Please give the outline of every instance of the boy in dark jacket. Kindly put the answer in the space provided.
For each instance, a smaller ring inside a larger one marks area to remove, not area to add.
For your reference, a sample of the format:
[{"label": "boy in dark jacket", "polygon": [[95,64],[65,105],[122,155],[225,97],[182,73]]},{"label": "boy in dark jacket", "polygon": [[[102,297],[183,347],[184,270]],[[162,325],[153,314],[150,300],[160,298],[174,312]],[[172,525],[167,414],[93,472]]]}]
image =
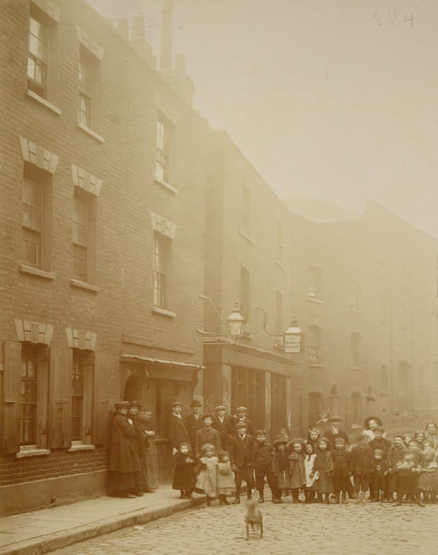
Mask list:
[{"label": "boy in dark jacket", "polygon": [[178,452],[174,457],[174,465],[175,463],[173,482],[172,488],[180,491],[180,495],[182,499],[190,499],[196,483],[195,466],[196,463],[195,458],[192,454],[190,445],[186,443],[182,443],[179,447]]},{"label": "boy in dark jacket", "polygon": [[368,491],[369,483],[373,469],[373,450],[368,444],[368,438],[364,433],[359,437],[357,445],[351,450],[350,471],[354,478],[354,485],[358,503],[365,501],[365,493]]},{"label": "boy in dark jacket", "polygon": [[349,489],[350,461],[351,453],[346,450],[346,444],[344,438],[339,437],[334,440],[334,449],[332,453],[334,473],[333,474],[333,483],[336,500],[338,504],[342,501],[347,504],[347,493]]},{"label": "boy in dark jacket", "polygon": [[254,482],[253,474],[254,454],[254,441],[253,437],[247,434],[247,424],[242,421],[236,424],[237,435],[232,438],[230,442],[230,457],[232,469],[235,474],[236,497],[232,504],[239,504],[240,500],[241,484],[244,479],[247,484],[247,499],[251,501],[252,495],[252,490]]},{"label": "boy in dark jacket", "polygon": [[388,466],[386,461],[384,458],[384,452],[380,449],[375,449],[373,456],[373,470],[371,476],[370,487],[371,497],[372,501],[378,502],[383,500],[386,496],[386,478],[388,471]]},{"label": "boy in dark jacket", "polygon": [[[382,426],[378,426],[374,430],[375,438],[369,441],[369,445],[373,450],[374,453],[377,449],[382,451],[382,462],[386,465],[388,458],[389,451],[391,447],[391,441],[384,437],[385,430]],[[384,478],[383,489],[383,500],[388,499],[389,495],[389,476],[387,471]],[[374,493],[372,488],[370,488],[371,499],[374,500]]]},{"label": "boy in dark jacket", "polygon": [[259,430],[255,432],[256,441],[254,448],[254,465],[255,471],[256,487],[259,493],[259,502],[264,503],[264,490],[265,476],[272,493],[272,500],[274,500],[276,483],[272,467],[274,448],[271,444],[266,442],[266,430]]}]

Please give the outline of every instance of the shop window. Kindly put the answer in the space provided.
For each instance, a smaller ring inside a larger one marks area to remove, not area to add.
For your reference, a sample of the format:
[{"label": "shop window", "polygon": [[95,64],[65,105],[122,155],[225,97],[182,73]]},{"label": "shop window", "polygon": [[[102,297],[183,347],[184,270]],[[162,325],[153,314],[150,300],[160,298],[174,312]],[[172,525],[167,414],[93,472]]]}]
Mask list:
[{"label": "shop window", "polygon": [[45,270],[50,270],[51,232],[52,220],[51,207],[52,181],[51,174],[25,161],[24,166],[24,177],[22,187],[22,261],[28,265]]},{"label": "shop window", "polygon": [[252,420],[257,428],[263,428],[266,426],[265,417],[265,372],[246,368],[233,368],[232,375],[232,397],[233,411],[239,406],[246,406],[248,409],[248,418]]},{"label": "shop window", "polygon": [[281,428],[287,427],[287,378],[281,374],[271,373],[271,438],[274,438],[279,432]]}]

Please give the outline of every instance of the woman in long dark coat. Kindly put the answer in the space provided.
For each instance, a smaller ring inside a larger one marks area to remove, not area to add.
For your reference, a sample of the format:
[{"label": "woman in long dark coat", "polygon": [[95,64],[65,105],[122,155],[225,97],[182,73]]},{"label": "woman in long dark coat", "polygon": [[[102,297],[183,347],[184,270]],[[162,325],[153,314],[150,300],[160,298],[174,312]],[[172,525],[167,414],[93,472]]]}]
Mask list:
[{"label": "woman in long dark coat", "polygon": [[135,440],[135,429],[132,420],[128,418],[127,414],[129,406],[128,402],[115,403],[116,412],[113,418],[110,448],[110,460],[109,464],[110,476],[110,491],[112,495],[131,498],[142,495],[142,478],[140,461]]},{"label": "woman in long dark coat", "polygon": [[150,442],[147,434],[140,423],[138,417],[142,405],[136,400],[130,403],[128,414],[129,418],[132,419],[135,430],[135,440],[139,456],[142,473],[142,491],[150,491],[148,480],[147,459],[146,452]]}]

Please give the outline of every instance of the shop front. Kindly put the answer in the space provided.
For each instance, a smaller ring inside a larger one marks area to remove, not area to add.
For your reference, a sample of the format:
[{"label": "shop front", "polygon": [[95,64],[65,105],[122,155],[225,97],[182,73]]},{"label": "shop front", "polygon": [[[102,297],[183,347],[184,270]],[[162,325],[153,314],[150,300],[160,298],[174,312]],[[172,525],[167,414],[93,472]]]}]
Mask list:
[{"label": "shop front", "polygon": [[168,445],[168,421],[171,414],[172,403],[176,400],[180,400],[184,405],[184,415],[189,412],[190,403],[196,393],[199,375],[203,367],[179,361],[168,361],[140,355],[125,354],[121,355],[120,359],[122,371],[121,376],[121,390],[123,399],[128,401],[139,400],[142,405],[141,417],[147,419],[146,428],[152,430],[156,433],[155,444],[157,448],[160,472],[160,481],[165,482],[170,480],[172,474],[173,466],[170,449]]},{"label": "shop front", "polygon": [[248,410],[248,418],[253,421],[255,428],[265,429],[269,438],[273,440],[282,427],[292,431],[294,427],[294,407],[295,403],[293,387],[293,363],[290,358],[283,355],[235,343],[221,342],[216,340],[214,344],[208,342],[204,343],[204,396],[206,408],[212,410],[217,404],[224,404],[229,414],[235,414],[236,407],[245,406]]}]

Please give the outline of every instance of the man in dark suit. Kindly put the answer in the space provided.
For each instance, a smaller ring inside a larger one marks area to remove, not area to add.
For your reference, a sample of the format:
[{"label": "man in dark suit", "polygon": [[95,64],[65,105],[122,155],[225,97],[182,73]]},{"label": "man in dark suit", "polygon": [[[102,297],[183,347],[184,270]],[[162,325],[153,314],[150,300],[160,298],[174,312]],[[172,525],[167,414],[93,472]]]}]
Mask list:
[{"label": "man in dark suit", "polygon": [[215,414],[213,418],[213,423],[212,427],[217,430],[220,436],[222,450],[229,451],[229,443],[232,437],[235,433],[234,426],[229,417],[226,416],[226,408],[224,405],[220,405],[215,408]]},{"label": "man in dark suit", "polygon": [[181,443],[186,443],[191,446],[191,444],[189,436],[184,420],[181,415],[183,406],[182,402],[176,401],[172,404],[172,414],[169,420],[168,427],[168,438],[170,446],[172,449],[172,455],[176,454]]},{"label": "man in dark suit", "polygon": [[195,445],[196,432],[203,427],[203,423],[201,415],[202,404],[199,400],[193,399],[190,406],[193,412],[184,419],[189,436],[192,447],[193,449]]},{"label": "man in dark suit", "polygon": [[253,422],[249,419],[247,417],[247,408],[242,406],[236,409],[236,415],[233,416],[233,424],[235,428],[238,423],[243,422],[246,424],[247,428],[247,433],[252,436],[254,435],[254,429]]},{"label": "man in dark suit", "polygon": [[254,485],[253,467],[254,461],[254,440],[251,436],[247,434],[247,426],[245,422],[240,422],[235,425],[237,435],[232,438],[230,442],[230,459],[233,471],[235,474],[236,497],[232,504],[240,504],[240,495],[242,480],[245,479],[247,486],[247,498],[249,501],[252,497],[252,489]]}]

